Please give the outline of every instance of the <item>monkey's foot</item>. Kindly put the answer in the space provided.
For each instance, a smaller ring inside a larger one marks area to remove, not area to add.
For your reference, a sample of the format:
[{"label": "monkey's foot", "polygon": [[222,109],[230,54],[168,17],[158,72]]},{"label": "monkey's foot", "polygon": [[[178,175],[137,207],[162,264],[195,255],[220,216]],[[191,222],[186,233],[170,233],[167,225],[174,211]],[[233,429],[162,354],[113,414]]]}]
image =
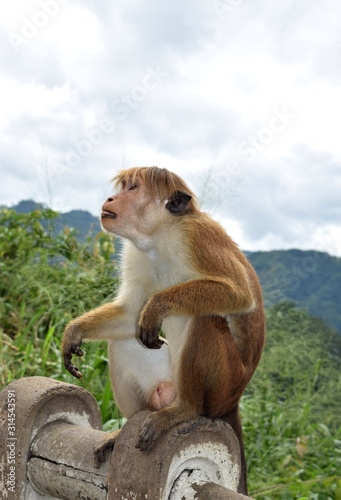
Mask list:
[{"label": "monkey's foot", "polygon": [[96,468],[99,468],[101,463],[105,461],[107,453],[113,448],[116,439],[120,431],[116,430],[105,434],[96,445],[94,449],[94,463]]},{"label": "monkey's foot", "polygon": [[147,417],[141,426],[139,430],[139,438],[135,447],[138,448],[142,451],[151,451],[155,445],[156,441],[161,434],[163,430],[157,424],[157,412],[156,414],[152,414]]}]

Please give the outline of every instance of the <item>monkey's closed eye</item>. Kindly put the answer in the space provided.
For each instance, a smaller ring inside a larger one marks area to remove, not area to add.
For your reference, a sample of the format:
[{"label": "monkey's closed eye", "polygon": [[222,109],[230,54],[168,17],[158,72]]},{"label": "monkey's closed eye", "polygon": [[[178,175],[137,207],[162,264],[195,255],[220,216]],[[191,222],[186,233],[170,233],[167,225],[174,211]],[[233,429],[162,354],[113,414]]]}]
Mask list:
[{"label": "monkey's closed eye", "polygon": [[133,190],[137,188],[139,186],[135,184],[131,186],[127,189],[129,190]]}]

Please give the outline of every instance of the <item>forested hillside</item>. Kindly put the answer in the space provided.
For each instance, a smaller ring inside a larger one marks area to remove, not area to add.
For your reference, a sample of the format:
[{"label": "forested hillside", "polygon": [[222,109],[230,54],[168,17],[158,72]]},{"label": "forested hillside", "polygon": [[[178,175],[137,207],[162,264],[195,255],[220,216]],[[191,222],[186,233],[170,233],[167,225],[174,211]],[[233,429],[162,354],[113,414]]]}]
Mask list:
[{"label": "forested hillside", "polygon": [[[322,321],[314,318],[290,303],[284,302],[267,309],[267,342],[261,362],[241,401],[241,410],[251,495],[258,500],[341,500],[341,415],[340,411],[341,391],[341,338]],[[96,398],[102,413],[105,431],[122,425],[122,419],[112,397],[107,360],[106,343],[92,342],[84,345],[85,356],[80,360],[83,376],[82,380],[76,380],[64,369],[61,358],[60,346],[63,329],[70,319],[113,298],[117,289],[116,268],[112,256],[115,252],[115,240],[103,233],[83,243],[79,242],[68,229],[56,233],[54,226],[55,213],[48,211],[19,214],[11,210],[0,210],[0,391],[12,380],[27,376],[40,375],[80,385],[90,391]]]},{"label": "forested hillside", "polygon": [[285,251],[253,252],[247,252],[248,257],[258,273],[262,286],[266,307],[271,306],[283,300],[292,301],[300,307],[305,309],[313,315],[322,319],[337,330],[341,335],[341,258],[331,256],[324,252],[314,251],[303,251],[294,249]]},{"label": "forested hillside", "polygon": [[[84,241],[90,232],[95,234],[101,230],[99,218],[95,217],[88,212],[83,210],[73,210],[65,213],[57,213],[54,222],[55,234],[56,234],[65,228],[72,228],[76,230],[77,239]],[[44,209],[43,205],[30,200],[23,200],[15,206],[11,208],[17,212],[23,214],[32,212],[36,210],[40,210]]]}]

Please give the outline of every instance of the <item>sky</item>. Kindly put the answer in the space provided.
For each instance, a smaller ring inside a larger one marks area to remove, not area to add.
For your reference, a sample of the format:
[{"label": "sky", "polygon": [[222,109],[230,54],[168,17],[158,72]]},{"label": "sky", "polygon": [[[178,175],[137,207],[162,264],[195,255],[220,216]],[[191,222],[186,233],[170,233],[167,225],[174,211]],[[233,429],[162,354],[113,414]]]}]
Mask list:
[{"label": "sky", "polygon": [[316,249],[341,257],[341,33],[340,29],[341,3],[336,0],[281,0],[195,0],[164,2],[157,0],[100,0],[16,0],[0,4],[0,204],[11,206],[25,199],[33,199],[62,212],[77,209],[87,210],[97,217],[104,199],[111,193],[110,179],[121,169],[132,166],[156,165],[167,168],[182,176],[199,197],[203,208],[221,223],[243,250]]}]

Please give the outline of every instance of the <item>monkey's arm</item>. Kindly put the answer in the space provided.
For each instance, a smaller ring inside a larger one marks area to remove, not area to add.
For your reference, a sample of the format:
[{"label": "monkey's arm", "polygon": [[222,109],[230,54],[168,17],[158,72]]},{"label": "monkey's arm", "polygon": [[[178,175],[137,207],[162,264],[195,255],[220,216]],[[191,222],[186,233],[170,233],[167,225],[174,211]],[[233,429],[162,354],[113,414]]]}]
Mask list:
[{"label": "monkey's arm", "polygon": [[[146,298],[146,287],[143,273],[144,265],[139,261],[140,253],[136,252],[133,245],[126,245],[123,252],[122,259],[122,278],[116,299],[113,302],[94,309],[75,319],[68,324],[63,335],[62,346],[62,352],[66,369],[75,377],[80,378],[81,374],[77,368],[71,363],[72,355],[83,356],[81,346],[83,339],[96,339],[100,340],[123,339],[136,336],[138,319],[141,310]],[[135,274],[142,273],[141,277]]]},{"label": "monkey's arm", "polygon": [[78,378],[82,376],[78,368],[71,363],[72,355],[82,356],[83,352],[81,346],[83,339],[104,339],[121,338],[125,337],[129,334],[134,335],[136,328],[136,314],[128,314],[125,307],[119,304],[116,301],[97,308],[71,321],[67,326],[63,334],[62,345],[62,351],[65,367],[72,375]]},{"label": "monkey's arm", "polygon": [[148,348],[158,348],[157,340],[163,319],[170,315],[186,315],[190,316],[203,315],[221,315],[223,316],[234,313],[240,313],[252,310],[255,304],[251,288],[245,275],[238,283],[227,278],[223,279],[213,277],[200,279],[186,282],[171,287],[156,293],[148,300],[141,313],[139,324],[140,328],[140,339]]}]

